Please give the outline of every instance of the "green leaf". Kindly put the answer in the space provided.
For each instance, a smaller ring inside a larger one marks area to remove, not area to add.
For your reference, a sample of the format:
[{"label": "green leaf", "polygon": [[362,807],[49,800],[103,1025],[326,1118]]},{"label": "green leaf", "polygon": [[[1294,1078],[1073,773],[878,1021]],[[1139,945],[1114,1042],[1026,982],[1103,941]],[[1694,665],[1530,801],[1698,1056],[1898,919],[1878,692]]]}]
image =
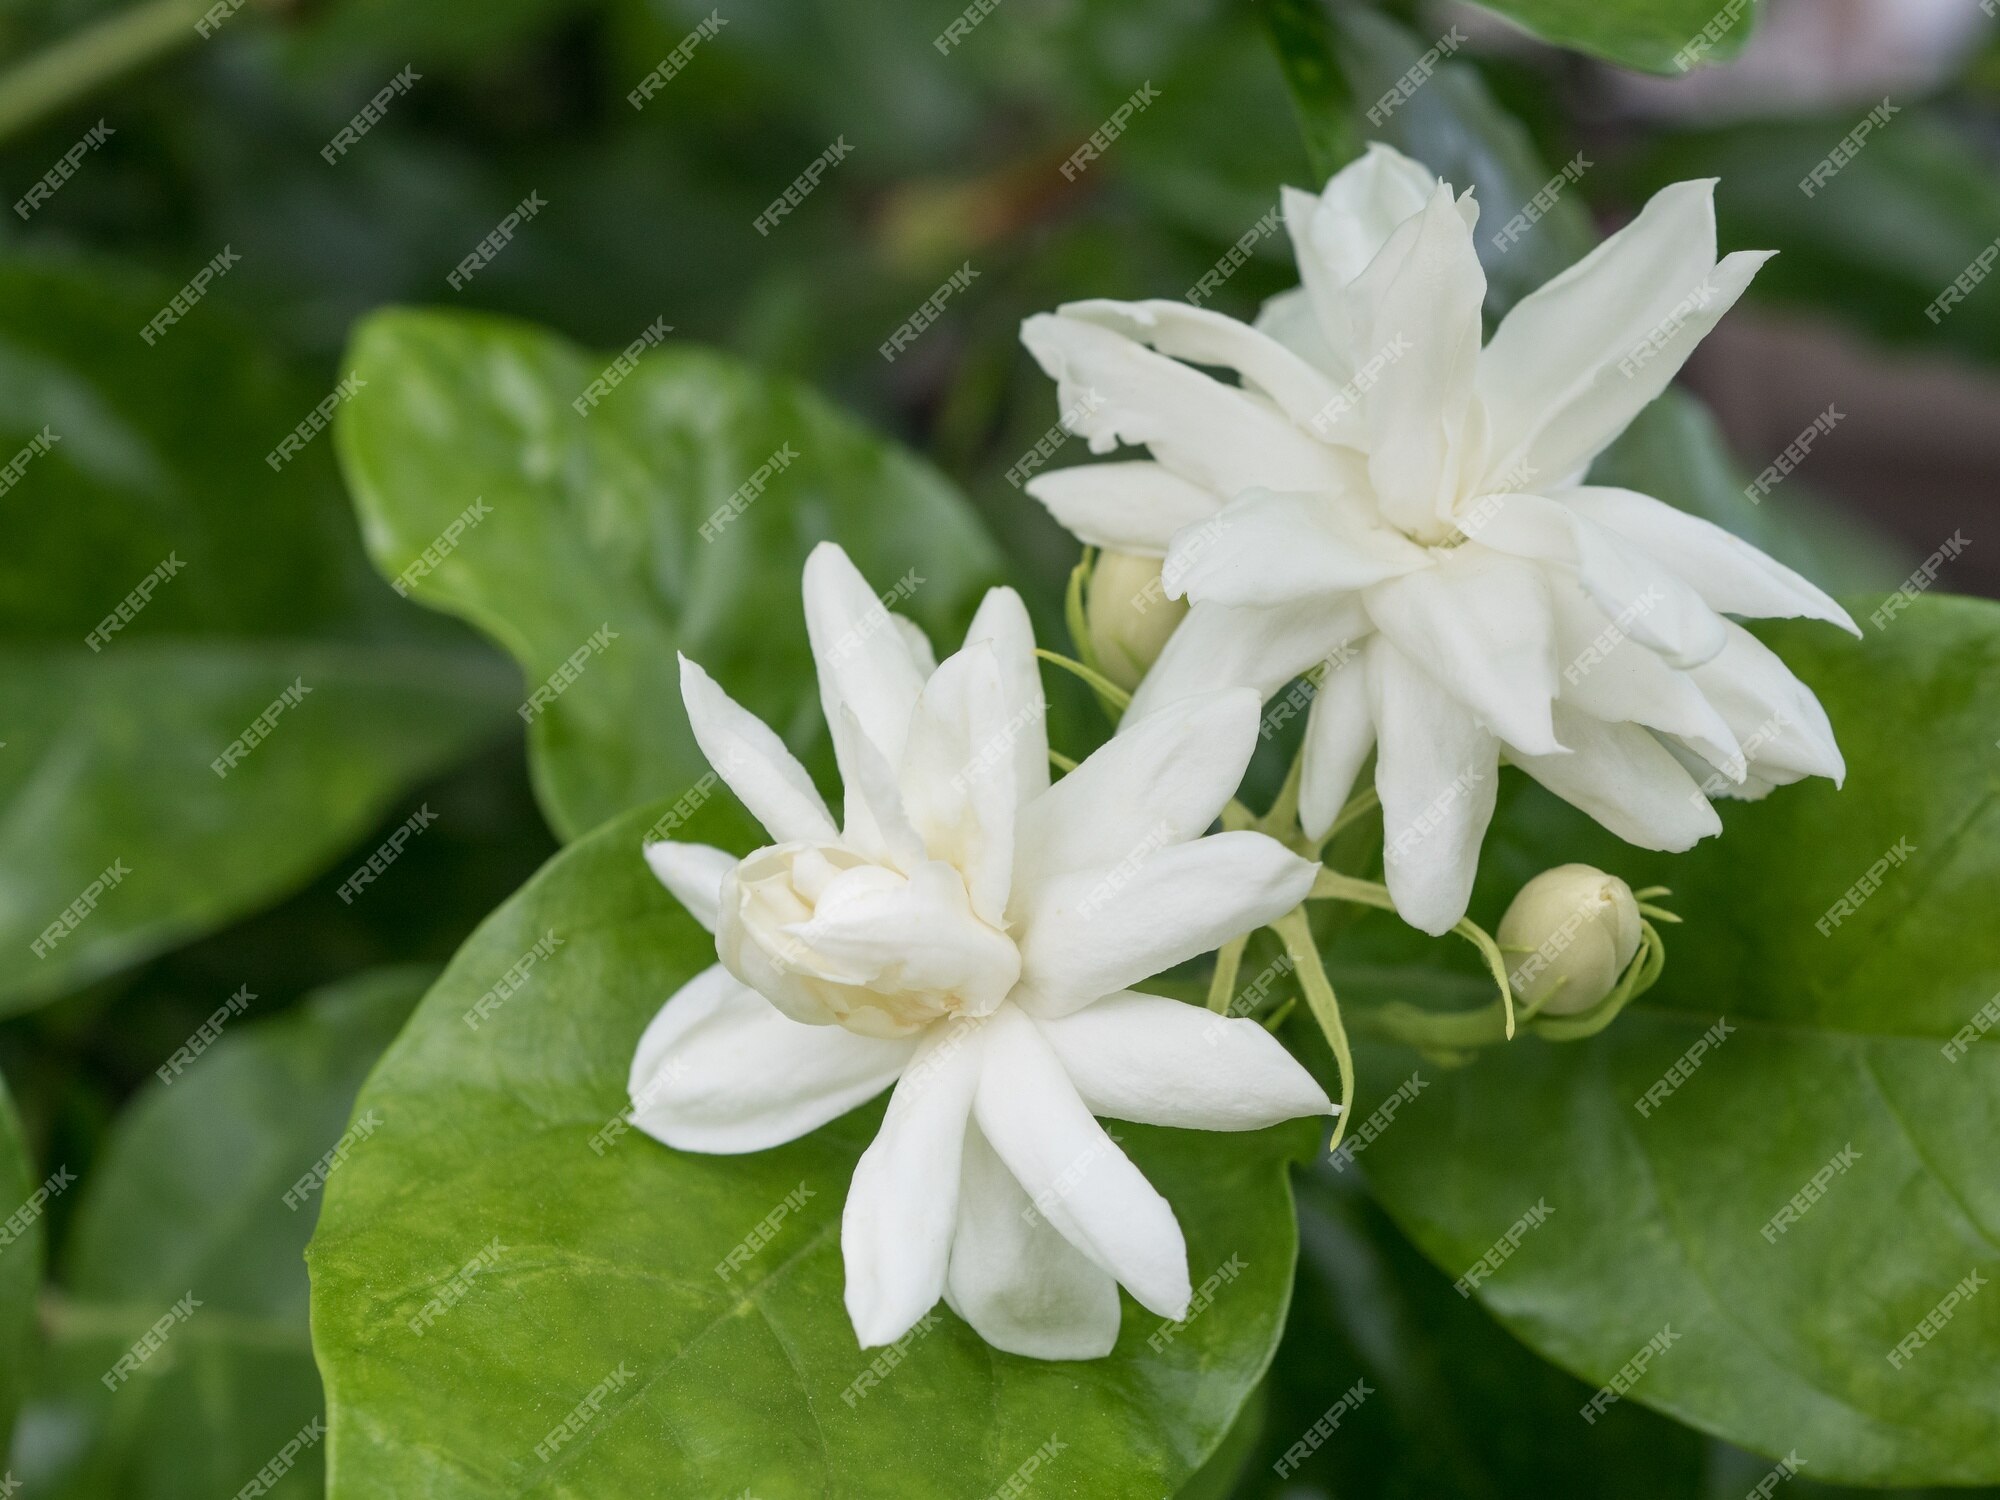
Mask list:
[{"label": "green leaf", "polygon": [[1737,52],[1753,28],[1758,0],[1599,0],[1479,0],[1482,4],[1548,41],[1631,68],[1678,75],[1703,62],[1721,61]]},{"label": "green leaf", "polygon": [[[1575,1415],[1594,1388],[1542,1360],[1499,1326],[1477,1300],[1464,1299],[1366,1194],[1358,1170],[1336,1170],[1324,1160],[1297,1181],[1302,1236],[1297,1285],[1286,1333],[1267,1383],[1270,1407],[1264,1437],[1234,1500],[1317,1500],[1360,1495],[1372,1500],[1432,1500],[1436,1496],[1537,1497],[1558,1493],[1566,1500],[1744,1500],[1775,1472],[1774,1461],[1703,1436],[1634,1402],[1618,1403],[1588,1427]],[[1801,1451],[1800,1473],[1773,1483],[1788,1499],[1852,1497],[1852,1491],[1815,1482],[1813,1462]],[[1321,1441],[1311,1430],[1357,1379],[1368,1392]],[[1900,1500],[1991,1500],[2000,1490],[1897,1490]]]},{"label": "green leaf", "polygon": [[[231,327],[222,307],[199,304],[148,347],[139,334],[174,290],[135,279],[16,264],[0,268],[0,456],[29,452],[0,509],[0,863],[10,874],[0,892],[0,1014],[42,1001],[231,920],[293,889],[367,828],[401,789],[457,756],[493,727],[506,690],[504,668],[486,652],[397,601],[370,574],[335,485],[324,436],[274,473],[264,458],[320,400]],[[295,701],[275,716],[269,737],[220,775],[213,765],[291,687]],[[128,600],[137,608],[121,627],[115,613]]]},{"label": "green leaf", "polygon": [[1332,17],[1324,0],[1268,0],[1262,11],[1304,136],[1312,170],[1322,178],[1332,176],[1356,157],[1360,148],[1352,117],[1352,101],[1347,76],[1333,61]]},{"label": "green leaf", "polygon": [[[308,1194],[289,1207],[285,1195],[342,1137],[360,1081],[409,1013],[433,969],[380,970],[316,993],[302,1007],[274,1020],[252,1023],[219,1009],[221,1039],[168,1083],[154,1082],[121,1117],[88,1181],[61,1259],[60,1289],[51,1306],[51,1343],[23,1420],[17,1462],[27,1495],[81,1499],[116,1494],[159,1500],[235,1495],[324,1411],[308,1330],[308,1282],[302,1256],[317,1205]],[[190,1292],[199,1304],[169,1328],[159,1349],[109,1391],[101,1377],[178,1302]],[[321,1443],[316,1436],[296,1450],[288,1475],[267,1493],[298,1498],[320,1493]]]},{"label": "green leaf", "polygon": [[[6,1461],[14,1414],[23,1394],[23,1376],[29,1364],[40,1267],[42,1236],[38,1211],[30,1201],[40,1185],[4,1080],[0,1077],[0,1223],[5,1243],[0,1245],[0,1464]],[[24,1222],[16,1222],[16,1214],[28,1210]]]},{"label": "green leaf", "polygon": [[[1222,1440],[1277,1344],[1290,1287],[1296,1239],[1286,1161],[1311,1149],[1316,1130],[1305,1123],[1241,1137],[1116,1126],[1121,1141],[1174,1206],[1187,1235],[1196,1283],[1237,1255],[1243,1268],[1177,1336],[1150,1347],[1161,1325],[1128,1302],[1119,1347],[1103,1361],[1046,1364],[993,1351],[945,1309],[871,1389],[852,1386],[878,1357],[858,1349],[844,1309],[838,1227],[846,1183],[881,1114],[877,1102],[783,1149],[732,1158],[677,1153],[633,1131],[607,1142],[602,1133],[620,1115],[633,1045],[664,999],[713,959],[713,943],[652,880],[638,849],[655,808],[642,809],[572,845],[474,934],[358,1099],[383,1122],[332,1183],[312,1251],[315,1344],[330,1388],[334,1497],[598,1494],[921,1497],[988,1494],[1054,1436],[1064,1447],[1042,1469],[1066,1493],[1153,1500],[1189,1479]],[[789,1194],[795,1207],[747,1270],[726,1282],[715,1268]],[[751,835],[740,816],[710,801],[688,823],[683,836],[740,848]],[[497,1239],[489,1265],[420,1337],[411,1321]],[[544,954],[475,1031],[464,1019],[538,943]],[[604,1407],[545,1463],[535,1449],[596,1390]]]},{"label": "green leaf", "polygon": [[[994,552],[960,496],[926,464],[865,431],[801,387],[762,376],[720,352],[670,345],[642,354],[621,380],[612,363],[533,327],[486,317],[398,311],[375,315],[356,334],[349,364],[387,399],[345,406],[339,421],[340,452],[376,563],[393,578],[478,501],[451,554],[413,585],[412,596],[468,619],[506,646],[545,701],[524,702],[539,791],[552,825],[567,838],[650,799],[678,797],[706,774],[680,704],[676,651],[697,659],[751,709],[794,740],[821,733],[798,588],[803,559],[817,540],[836,536],[878,588],[904,590],[899,606],[944,638],[962,621],[994,568]],[[598,379],[613,384],[593,406],[585,391]]]},{"label": "green leaf", "polygon": [[[1272,1400],[1266,1435],[1236,1500],[1317,1500],[1323,1496],[1367,1496],[1371,1500],[1427,1500],[1439,1496],[1563,1495],[1568,1500],[1684,1500],[1701,1492],[1703,1439],[1637,1405],[1622,1404],[1591,1428],[1574,1416],[1592,1388],[1543,1361],[1499,1327],[1476,1301],[1465,1301],[1362,1191],[1361,1172],[1321,1162],[1298,1180],[1301,1242],[1297,1292],[1270,1382]],[[1313,1434],[1314,1425],[1359,1381],[1366,1392],[1329,1420],[1330,1436]],[[1425,1087],[1409,1105],[1426,1104],[1435,1069],[1421,1066]],[[1770,1465],[1763,1463],[1734,1492],[1738,1500]],[[1376,1081],[1387,1090],[1405,1080],[1385,1078]]]},{"label": "green leaf", "polygon": [[[1536,788],[1512,798],[1490,837],[1473,911],[1492,919],[1527,877],[1559,861],[1588,860],[1638,885],[1667,884],[1685,924],[1672,929],[1661,983],[1598,1038],[1564,1046],[1528,1040],[1489,1050],[1406,1104],[1361,1161],[1386,1206],[1446,1273],[1459,1278],[1541,1203],[1548,1213],[1478,1290],[1487,1307],[1528,1344],[1595,1385],[1608,1381],[1668,1326],[1675,1336],[1628,1395],[1763,1454],[1805,1454],[1818,1479],[1871,1485],[2000,1481],[2000,1298],[1976,1290],[1936,1326],[1925,1322],[1968,1276],[2000,1277],[2000,1182],[1990,1170],[2000,1125],[2000,1027],[2000,930],[1991,918],[2000,878],[2000,605],[1928,596],[1854,642],[1814,624],[1777,624],[1761,632],[1825,703],[1848,761],[1845,789],[1815,779],[1724,810],[1725,833],[1678,857],[1632,850]],[[1364,1049],[1364,1072],[1381,1089],[1416,1066],[1411,1055],[1380,1044]],[[1880,884],[1849,918],[1835,904],[1872,878]],[[1805,1208],[1795,1223],[1777,1218],[1796,1198]]]}]

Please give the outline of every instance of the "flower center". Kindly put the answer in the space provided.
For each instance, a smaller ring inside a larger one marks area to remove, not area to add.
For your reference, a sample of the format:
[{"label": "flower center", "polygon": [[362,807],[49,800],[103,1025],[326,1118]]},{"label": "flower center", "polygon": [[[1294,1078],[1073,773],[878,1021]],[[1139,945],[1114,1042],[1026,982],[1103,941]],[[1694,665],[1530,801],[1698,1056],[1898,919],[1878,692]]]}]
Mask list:
[{"label": "flower center", "polygon": [[795,1019],[817,1024],[838,1024],[868,1036],[905,1036],[952,1015],[983,1016],[997,1007],[1019,978],[1020,957],[1012,939],[973,914],[960,872],[942,861],[926,860],[906,871],[840,845],[786,844],[758,850],[737,866],[725,883],[717,950],[734,976],[765,994]]}]

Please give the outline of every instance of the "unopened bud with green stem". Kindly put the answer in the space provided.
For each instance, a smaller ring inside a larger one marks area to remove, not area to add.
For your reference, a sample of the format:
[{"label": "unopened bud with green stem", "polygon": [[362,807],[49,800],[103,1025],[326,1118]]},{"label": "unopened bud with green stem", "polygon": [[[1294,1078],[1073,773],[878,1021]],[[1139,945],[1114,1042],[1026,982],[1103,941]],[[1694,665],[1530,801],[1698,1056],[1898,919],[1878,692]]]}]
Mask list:
[{"label": "unopened bud with green stem", "polygon": [[1541,873],[1522,887],[1499,924],[1497,937],[1502,949],[1514,957],[1508,975],[1516,995],[1529,1009],[1551,1016],[1575,1015],[1593,1008],[1611,994],[1640,948],[1642,925],[1640,906],[1627,882],[1586,864],[1566,864]]},{"label": "unopened bud with green stem", "polygon": [[1102,674],[1127,690],[1135,689],[1189,609],[1185,601],[1168,598],[1162,576],[1162,559],[1104,550],[1096,557],[1087,585],[1086,619],[1089,648]]}]

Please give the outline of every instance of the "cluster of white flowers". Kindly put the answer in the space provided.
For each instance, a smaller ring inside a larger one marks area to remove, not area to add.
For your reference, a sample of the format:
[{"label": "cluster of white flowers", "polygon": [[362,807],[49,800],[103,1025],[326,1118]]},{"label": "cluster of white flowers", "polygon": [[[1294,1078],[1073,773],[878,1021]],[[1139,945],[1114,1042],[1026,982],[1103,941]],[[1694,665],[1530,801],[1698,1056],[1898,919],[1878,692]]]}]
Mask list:
[{"label": "cluster of white flowers", "polygon": [[[1810,774],[1840,779],[1845,767],[1820,704],[1766,647],[1726,616],[1811,616],[1860,632],[1824,592],[1731,534],[1641,493],[1584,483],[1590,464],[1658,394],[1768,256],[1742,251],[1717,259],[1711,180],[1663,189],[1627,227],[1512,309],[1482,348],[1483,274],[1473,246],[1477,207],[1409,158],[1378,144],[1315,197],[1288,189],[1282,202],[1303,285],[1270,300],[1253,326],[1177,302],[1078,302],[1027,321],[1022,337],[1068,403],[1085,388],[1102,394],[1079,427],[1095,452],[1143,446],[1152,457],[1044,473],[1027,487],[1081,541],[1115,552],[1164,558],[1167,592],[1193,603],[1138,689],[1128,727],[1188,694],[1247,684],[1264,697],[1327,661],[1305,735],[1301,811],[1309,835],[1331,824],[1372,748],[1385,823],[1388,886],[1407,921],[1438,934],[1463,917],[1503,758],[1634,845],[1678,851],[1721,829],[1702,783],[1754,797]],[[1234,370],[1241,384],[1226,384],[1192,365]]]},{"label": "cluster of white flowers", "polygon": [[[683,660],[682,692],[702,752],[774,841],[747,856],[675,841],[645,848],[657,877],[715,936],[719,961],[671,997],[641,1038],[629,1080],[638,1127],[679,1150],[755,1152],[798,1138],[894,1085],[884,1124],[857,1166],[841,1222],[848,1312],[863,1346],[893,1344],[943,1299],[992,1345],[1042,1359],[1102,1356],[1119,1335],[1119,1285],[1162,1318],[1185,1317],[1191,1296],[1186,1247],[1174,1213],[1095,1118],[1235,1131],[1334,1111],[1327,1094],[1264,1028],[1129,987],[1283,916],[1307,896],[1320,868],[1260,831],[1207,832],[1238,787],[1258,741],[1261,702],[1305,672],[1319,679],[1302,750],[1299,813],[1308,838],[1330,828],[1372,751],[1390,894],[1408,922],[1437,934],[1462,918],[1504,759],[1637,845],[1680,850],[1720,827],[1703,787],[1752,796],[1807,775],[1842,776],[1840,753],[1814,695],[1730,616],[1806,615],[1854,627],[1823,592],[1738,539],[1642,494],[1584,483],[1591,462],[1660,391],[1765,257],[1716,254],[1710,183],[1669,187],[1631,225],[1512,311],[1483,348],[1474,202],[1379,145],[1314,196],[1288,191],[1282,204],[1304,284],[1268,303],[1254,326],[1178,302],[1080,302],[1029,320],[1022,333],[1095,453],[1140,446],[1151,456],[1049,472],[1027,487],[1149,606],[1187,599],[1126,630],[1092,609],[1137,691],[1113,740],[1054,783],[1027,611],[1011,589],[989,592],[960,650],[939,665],[921,630],[887,610],[839,547],[823,543],[804,570],[805,614],[846,801],[839,822],[779,737]],[[1631,892],[1585,871],[1602,912],[1630,920],[1561,958],[1567,1010],[1603,993],[1638,943]]]}]

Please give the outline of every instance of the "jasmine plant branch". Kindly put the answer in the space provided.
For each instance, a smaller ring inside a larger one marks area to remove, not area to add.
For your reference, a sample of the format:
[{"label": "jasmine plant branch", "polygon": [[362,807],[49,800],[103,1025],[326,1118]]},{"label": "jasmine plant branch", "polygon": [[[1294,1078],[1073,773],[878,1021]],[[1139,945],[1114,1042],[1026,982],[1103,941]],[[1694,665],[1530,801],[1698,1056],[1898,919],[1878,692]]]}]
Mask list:
[{"label": "jasmine plant branch", "polygon": [[1344,1135],[1353,1099],[1354,1070],[1351,1049],[1335,993],[1325,972],[1308,921],[1305,907],[1301,904],[1271,924],[1292,961],[1304,998],[1333,1051],[1340,1078],[1340,1108],[1328,1150],[1337,1150]]},{"label": "jasmine plant branch", "polygon": [[1324,834],[1309,844],[1309,851],[1316,858],[1331,841],[1347,828],[1379,806],[1379,796],[1372,786],[1356,794],[1345,805]]},{"label": "jasmine plant branch", "polygon": [[1298,811],[1303,765],[1303,751],[1293,757],[1284,781],[1270,809],[1256,824],[1258,830],[1283,842],[1291,839],[1298,831]]},{"label": "jasmine plant branch", "polygon": [[1217,950],[1216,963],[1207,998],[1207,1009],[1218,1014],[1227,1014],[1232,1003],[1234,987],[1240,972],[1241,961],[1250,935],[1246,933],[1226,942]]},{"label": "jasmine plant branch", "polygon": [[1081,655],[1089,653],[1085,590],[1094,566],[1096,548],[1086,546],[1069,576],[1064,599],[1065,620],[1073,644]]},{"label": "jasmine plant branch", "polygon": [[208,9],[207,0],[151,0],[147,3],[119,10],[53,43],[0,75],[0,140],[11,137],[93,94],[121,74],[161,58],[199,38],[194,24]]},{"label": "jasmine plant branch", "polygon": [[[1498,990],[1505,1038],[1510,1039],[1515,1035],[1516,1025],[1512,990],[1504,956],[1494,939],[1470,919],[1460,919],[1450,931],[1470,942],[1477,948]],[[1329,870],[1321,871],[1307,899],[1326,899],[1346,901],[1394,912],[1394,902],[1386,886]]]},{"label": "jasmine plant branch", "polygon": [[1103,698],[1113,704],[1121,714],[1131,703],[1131,695],[1095,669],[1079,661],[1042,647],[1035,647],[1035,655],[1082,680]]}]

